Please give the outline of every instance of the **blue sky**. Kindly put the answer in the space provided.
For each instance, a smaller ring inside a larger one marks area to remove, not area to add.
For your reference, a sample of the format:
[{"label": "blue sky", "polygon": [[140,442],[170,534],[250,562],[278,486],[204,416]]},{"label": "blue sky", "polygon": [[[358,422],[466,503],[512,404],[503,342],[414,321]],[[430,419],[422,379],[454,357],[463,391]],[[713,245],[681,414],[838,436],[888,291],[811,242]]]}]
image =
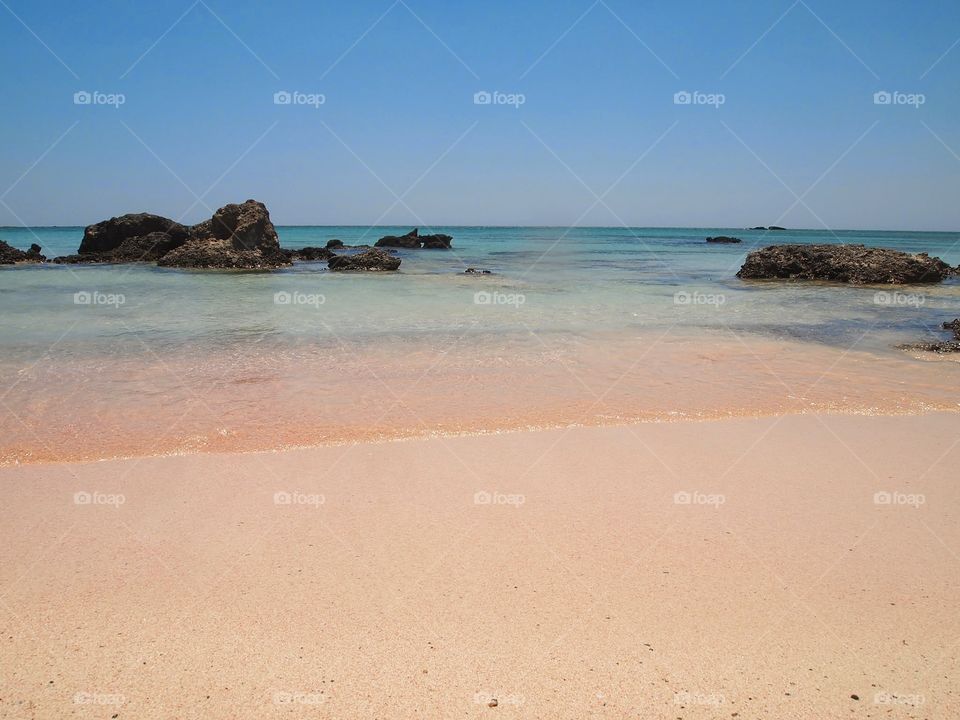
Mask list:
[{"label": "blue sky", "polygon": [[[277,224],[498,224],[734,227],[772,224],[814,227],[960,230],[960,5],[953,1],[827,3],[822,0],[639,3],[622,0],[502,0],[465,4],[436,0],[254,2],[247,0],[81,3],[3,0],[0,11],[3,111],[0,116],[0,225],[85,224],[125,212],[150,211],[195,223],[221,204],[253,197],[266,202]],[[524,95],[523,105],[473,103],[477,91]],[[323,95],[322,105],[273,103],[278,91]],[[123,105],[73,103],[79,91],[123,96]],[[723,97],[723,104],[675,104],[674,94],[685,91]],[[903,92],[891,105],[874,104],[875,91]]]}]

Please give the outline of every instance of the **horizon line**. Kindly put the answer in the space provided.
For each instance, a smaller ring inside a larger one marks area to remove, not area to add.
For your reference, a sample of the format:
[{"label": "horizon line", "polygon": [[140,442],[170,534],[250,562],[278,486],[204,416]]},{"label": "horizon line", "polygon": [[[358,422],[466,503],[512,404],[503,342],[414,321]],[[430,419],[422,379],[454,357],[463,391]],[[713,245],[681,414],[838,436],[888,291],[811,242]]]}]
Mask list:
[{"label": "horizon line", "polygon": [[[588,229],[621,230],[731,230],[742,232],[819,232],[823,233],[852,232],[915,233],[960,234],[960,230],[928,230],[906,229],[862,228],[786,228],[773,230],[758,227],[718,226],[666,226],[644,225],[594,225],[514,224],[472,224],[464,225],[448,224],[426,225],[402,224],[371,225],[361,224],[287,224],[273,223],[276,228],[384,228],[384,229],[409,227],[417,229],[458,228],[490,228],[499,229],[520,228],[543,229]],[[84,229],[90,225],[0,225],[0,230],[67,229]],[[192,224],[183,223],[188,226]]]}]

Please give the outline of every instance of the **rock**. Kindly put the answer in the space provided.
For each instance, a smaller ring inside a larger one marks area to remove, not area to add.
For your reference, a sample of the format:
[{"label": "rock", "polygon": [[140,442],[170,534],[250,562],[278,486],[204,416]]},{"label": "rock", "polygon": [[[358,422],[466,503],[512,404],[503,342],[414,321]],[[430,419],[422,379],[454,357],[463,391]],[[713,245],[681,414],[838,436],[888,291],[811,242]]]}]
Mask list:
[{"label": "rock", "polygon": [[946,340],[948,341],[909,344],[898,346],[899,348],[905,350],[917,350],[939,354],[950,354],[960,352],[960,341],[956,340]]},{"label": "rock", "polygon": [[50,262],[57,264],[83,264],[106,263],[113,262],[112,253],[90,253],[92,254],[81,255],[75,254],[64,256],[58,256],[53,258]]},{"label": "rock", "polygon": [[710,237],[706,238],[706,243],[740,243],[741,239],[733,237],[725,236],[718,236],[714,237]]},{"label": "rock", "polygon": [[774,231],[784,231],[785,229],[784,227],[776,226],[768,226],[767,230]]},{"label": "rock", "polygon": [[21,250],[10,245],[4,241],[0,240],[0,264],[31,263],[38,263],[45,262],[47,258],[41,254],[41,247],[35,243],[30,246],[29,250],[25,251]]},{"label": "rock", "polygon": [[305,247],[300,249],[284,251],[289,253],[292,260],[313,261],[328,260],[335,255],[329,248],[329,243],[327,248],[313,247]]},{"label": "rock", "polygon": [[194,268],[201,269],[273,269],[291,264],[289,256],[278,248],[274,249],[237,250],[230,240],[192,240],[159,259],[158,265],[164,267]]},{"label": "rock", "polygon": [[419,235],[419,229],[414,229],[410,232],[401,236],[385,236],[381,238],[375,243],[375,247],[394,247],[412,249],[450,249],[452,240],[451,236],[443,234]]},{"label": "rock", "polygon": [[412,248],[421,248],[421,243],[417,228],[402,236],[385,236],[381,238],[375,243],[375,247],[389,247]]},{"label": "rock", "polygon": [[488,702],[488,707],[494,708],[493,707],[498,707],[498,700],[495,698],[491,698]]},{"label": "rock", "polygon": [[791,279],[824,280],[857,284],[933,283],[941,281],[953,272],[951,267],[938,258],[931,258],[925,253],[914,255],[891,249],[869,248],[862,245],[841,245],[821,244],[815,245],[789,244],[770,246],[750,253],[737,275],[740,279]]},{"label": "rock", "polygon": [[472,267],[466,269],[463,274],[474,275],[483,275],[492,274],[491,270],[483,269],[477,269]]},{"label": "rock", "polygon": [[[127,262],[141,260],[154,260],[186,242],[190,233],[190,228],[165,217],[146,213],[119,216],[86,227],[78,251],[78,255],[91,257],[91,262]],[[110,253],[116,257],[109,258]]]},{"label": "rock", "polygon": [[423,235],[419,237],[422,243],[421,247],[424,249],[451,249],[452,237],[444,234],[434,234],[432,235]]},{"label": "rock", "polygon": [[346,255],[335,255],[329,259],[328,266],[331,271],[395,271],[400,267],[401,260],[382,250],[374,248],[356,254]]},{"label": "rock", "polygon": [[326,249],[343,248],[345,243],[338,239],[330,239],[326,244]]},{"label": "rock", "polygon": [[941,327],[945,330],[953,332],[954,338],[950,340],[935,342],[918,343],[899,346],[900,349],[911,350],[919,350],[941,354],[946,354],[960,352],[960,317],[950,322],[944,322]]},{"label": "rock", "polygon": [[229,204],[217,210],[211,219],[191,227],[188,241],[162,256],[157,263],[161,266],[170,267],[240,269],[267,269],[289,265],[291,261],[289,254],[280,249],[278,236],[264,204],[254,200],[248,200],[241,204]]},{"label": "rock", "polygon": [[752,230],[766,230],[767,228],[763,226],[756,226],[758,227],[749,228]]}]

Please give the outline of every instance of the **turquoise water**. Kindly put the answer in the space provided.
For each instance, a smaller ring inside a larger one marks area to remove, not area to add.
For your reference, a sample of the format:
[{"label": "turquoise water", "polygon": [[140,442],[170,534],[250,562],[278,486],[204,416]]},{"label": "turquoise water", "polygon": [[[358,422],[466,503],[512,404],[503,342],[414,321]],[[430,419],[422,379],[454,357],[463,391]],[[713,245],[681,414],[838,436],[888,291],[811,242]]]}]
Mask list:
[{"label": "turquoise water", "polygon": [[[960,233],[914,233],[863,231],[749,231],[726,228],[576,228],[440,227],[431,230],[454,235],[453,252],[399,250],[403,263],[397,275],[339,275],[328,272],[324,263],[299,263],[291,268],[269,273],[202,273],[158,268],[150,265],[5,267],[0,285],[5,312],[0,323],[0,339],[6,359],[30,359],[77,321],[65,343],[79,353],[105,343],[137,343],[124,328],[135,328],[166,348],[186,344],[217,346],[243,341],[249,336],[292,340],[321,334],[375,339],[393,335],[515,331],[572,332],[633,327],[730,327],[742,332],[794,337],[844,346],[872,327],[862,344],[879,351],[898,341],[908,341],[960,313],[960,286],[957,281],[911,290],[917,297],[877,305],[874,289],[791,283],[743,283],[734,276],[749,249],[775,243],[853,242],[937,255],[954,265],[960,264]],[[334,236],[349,244],[372,243],[383,234],[407,232],[407,227],[279,227],[282,246],[294,248],[325,243]],[[0,238],[23,248],[36,241],[49,257],[76,252],[83,228],[0,228]],[[73,293],[85,291],[123,296],[125,302],[108,313],[73,305]],[[523,297],[523,305],[479,306],[473,302],[477,290]],[[323,304],[279,306],[273,302],[275,292],[323,295]],[[677,292],[723,297],[723,305],[676,305]],[[741,245],[705,245],[706,235],[731,234],[743,238]],[[493,270],[491,277],[465,277],[458,274],[467,266]]]},{"label": "turquoise water", "polygon": [[[960,362],[907,354],[896,344],[945,337],[936,327],[960,314],[960,283],[955,277],[940,285],[891,288],[848,287],[818,283],[742,282],[735,275],[749,249],[777,242],[855,242],[935,255],[960,265],[960,233],[745,231],[726,228],[672,229],[449,227],[429,229],[454,236],[454,251],[398,250],[402,263],[399,273],[331,274],[324,263],[302,263],[273,272],[207,272],[160,268],[150,264],[106,266],[0,266],[0,382],[5,413],[0,414],[0,463],[218,450],[265,449],[330,442],[580,424],[830,411],[882,413],[960,410]],[[279,227],[282,246],[324,245],[331,238],[358,245],[410,228]],[[23,248],[36,241],[49,257],[76,252],[82,228],[0,229],[0,238]],[[741,245],[707,245],[705,236],[739,235]],[[492,275],[464,276],[465,267],[489,269]]]}]

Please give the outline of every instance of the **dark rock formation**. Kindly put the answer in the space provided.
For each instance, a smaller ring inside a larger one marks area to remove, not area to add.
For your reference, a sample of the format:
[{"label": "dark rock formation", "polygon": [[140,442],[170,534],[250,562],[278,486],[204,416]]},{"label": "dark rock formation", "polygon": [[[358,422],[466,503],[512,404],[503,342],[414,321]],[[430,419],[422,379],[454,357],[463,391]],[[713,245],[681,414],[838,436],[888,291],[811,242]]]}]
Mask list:
[{"label": "dark rock formation", "polygon": [[329,248],[311,247],[308,246],[297,250],[284,251],[289,252],[292,260],[313,261],[328,260],[335,255]]},{"label": "dark rock formation", "polygon": [[706,243],[718,243],[727,244],[740,243],[741,239],[733,237],[725,236],[718,236],[714,237],[710,237],[706,238]]},{"label": "dark rock formation", "polygon": [[772,231],[784,231],[785,229],[784,227],[776,226],[770,226],[766,229]]},{"label": "dark rock formation", "polygon": [[952,331],[954,337],[950,340],[902,345],[900,349],[913,350],[919,350],[944,354],[960,352],[960,317],[950,322],[944,322],[941,327],[945,330]]},{"label": "dark rock formation", "polygon": [[127,262],[141,260],[155,260],[171,250],[185,243],[190,235],[190,228],[167,218],[146,213],[122,215],[87,227],[77,253],[82,256],[91,256],[92,262]]},{"label": "dark rock formation", "polygon": [[890,249],[870,248],[860,245],[838,245],[822,244],[814,245],[790,244],[770,246],[750,253],[737,275],[743,279],[791,279],[822,280],[858,284],[934,283],[941,281],[953,272],[951,267],[938,258],[931,258],[925,253],[914,255]]},{"label": "dark rock formation", "polygon": [[424,235],[420,236],[423,249],[451,249],[452,237],[444,234],[434,234],[432,235]]},{"label": "dark rock formation", "polygon": [[382,250],[374,248],[356,254],[346,255],[334,255],[328,262],[328,266],[331,271],[395,271],[400,267],[401,260]]},{"label": "dark rock formation", "polygon": [[4,241],[0,240],[0,264],[31,263],[40,263],[46,261],[46,257],[41,254],[41,247],[35,243],[30,246],[29,250],[23,251],[10,245]]},{"label": "dark rock formation", "polygon": [[421,241],[418,233],[418,229],[415,229],[410,232],[402,236],[385,236],[381,238],[375,243],[375,247],[389,247],[412,248],[421,248]]},{"label": "dark rock formation", "polygon": [[326,244],[326,249],[343,248],[345,243],[338,239],[330,239]]},{"label": "dark rock formation", "polygon": [[264,204],[252,199],[240,204],[229,204],[217,210],[212,218],[192,227],[187,241],[159,258],[158,264],[167,267],[245,269],[263,269],[280,267],[291,263],[288,254],[281,250],[277,234]]},{"label": "dark rock formation", "polygon": [[375,243],[375,247],[394,247],[412,249],[450,249],[452,240],[451,236],[443,234],[419,235],[418,229],[414,229],[410,232],[401,236],[384,236]]},{"label": "dark rock formation", "polygon": [[57,256],[50,261],[56,264],[85,264],[108,263],[116,262],[112,253],[90,253],[83,255],[75,254],[64,256]]},{"label": "dark rock formation", "polygon": [[763,226],[756,226],[758,227],[749,228],[752,230],[766,230],[767,228]]},{"label": "dark rock formation", "polygon": [[466,269],[463,274],[472,275],[483,275],[492,274],[491,270],[472,268],[472,267]]}]

